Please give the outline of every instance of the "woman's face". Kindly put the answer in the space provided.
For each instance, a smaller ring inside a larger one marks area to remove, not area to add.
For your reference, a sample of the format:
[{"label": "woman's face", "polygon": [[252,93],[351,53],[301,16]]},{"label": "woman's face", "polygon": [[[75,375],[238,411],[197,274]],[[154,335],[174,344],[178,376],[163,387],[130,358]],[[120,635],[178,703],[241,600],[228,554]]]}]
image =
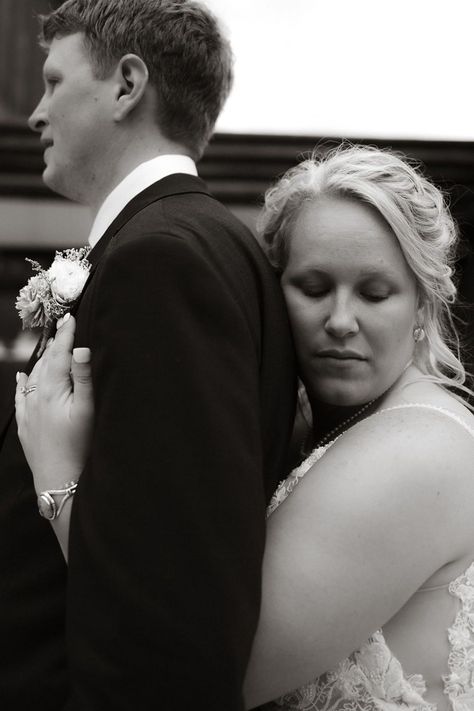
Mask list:
[{"label": "woman's face", "polygon": [[415,279],[406,262],[393,231],[374,208],[354,198],[338,196],[326,196],[304,204],[294,226],[290,242],[288,263],[282,275],[282,283],[294,335],[301,375],[311,398],[334,405],[351,406],[365,403],[384,393],[399,377],[412,356],[414,347],[413,330],[417,321],[417,292]]}]

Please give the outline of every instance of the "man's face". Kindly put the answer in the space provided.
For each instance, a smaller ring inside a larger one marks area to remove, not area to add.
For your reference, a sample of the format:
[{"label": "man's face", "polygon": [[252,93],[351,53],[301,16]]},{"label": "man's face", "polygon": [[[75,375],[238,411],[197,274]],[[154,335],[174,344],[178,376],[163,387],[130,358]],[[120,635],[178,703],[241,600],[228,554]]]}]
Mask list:
[{"label": "man's face", "polygon": [[91,205],[91,197],[103,190],[103,182],[107,164],[106,158],[111,149],[113,130],[112,114],[114,89],[112,79],[101,80],[94,77],[92,64],[83,45],[83,34],[77,33],[60,38],[53,38],[43,70],[45,89],[43,96],[29,120],[29,127],[41,134],[41,140],[45,148],[44,158],[46,166],[43,175],[44,182],[53,190],[71,199]]}]

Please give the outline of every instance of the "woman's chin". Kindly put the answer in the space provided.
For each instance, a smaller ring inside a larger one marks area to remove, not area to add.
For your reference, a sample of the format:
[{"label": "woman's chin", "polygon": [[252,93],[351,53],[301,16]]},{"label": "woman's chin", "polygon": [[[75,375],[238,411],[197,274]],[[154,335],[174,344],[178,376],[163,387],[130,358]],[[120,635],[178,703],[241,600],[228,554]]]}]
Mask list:
[{"label": "woman's chin", "polygon": [[335,388],[332,386],[329,388],[318,388],[313,391],[311,399],[315,402],[324,405],[332,407],[357,407],[366,404],[378,396],[373,393],[371,389],[353,388]]}]

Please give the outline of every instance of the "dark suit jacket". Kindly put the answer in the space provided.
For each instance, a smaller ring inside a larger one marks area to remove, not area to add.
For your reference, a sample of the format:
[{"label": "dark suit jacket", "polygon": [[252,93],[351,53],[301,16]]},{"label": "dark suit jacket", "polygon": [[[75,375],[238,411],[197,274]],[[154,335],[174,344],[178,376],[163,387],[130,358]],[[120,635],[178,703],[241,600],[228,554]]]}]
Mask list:
[{"label": "dark suit jacket", "polygon": [[[231,711],[242,708],[241,686],[258,618],[266,504],[284,470],[293,414],[294,392],[293,352],[283,300],[275,278],[252,235],[208,192],[203,182],[192,176],[172,175],[147,189],[126,206],[91,253],[93,271],[77,309],[76,345],[91,347],[96,419],[91,454],[75,496],[71,521],[67,607],[67,638],[72,687],[68,708],[103,711],[200,708]],[[37,518],[32,495],[17,515],[32,519],[41,533],[58,600],[64,583],[58,548],[46,523]],[[19,560],[37,555],[34,532],[28,540],[12,541]],[[0,461],[12,480],[29,478],[25,466],[10,474],[9,454]],[[41,609],[28,610],[31,636],[43,621]],[[27,579],[33,604],[46,591]],[[48,598],[48,611],[55,620],[62,607]],[[51,671],[59,660],[47,659]],[[16,580],[18,569],[8,571]]]}]

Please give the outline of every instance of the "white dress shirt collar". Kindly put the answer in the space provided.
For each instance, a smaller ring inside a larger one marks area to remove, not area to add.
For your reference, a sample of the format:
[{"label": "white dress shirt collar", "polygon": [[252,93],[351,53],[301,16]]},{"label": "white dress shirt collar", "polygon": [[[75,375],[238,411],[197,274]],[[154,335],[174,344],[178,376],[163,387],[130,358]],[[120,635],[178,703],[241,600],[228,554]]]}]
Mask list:
[{"label": "white dress shirt collar", "polygon": [[198,176],[195,162],[189,156],[174,154],[168,154],[156,157],[139,165],[118,184],[105,199],[98,211],[93,223],[88,240],[91,247],[95,245],[125,206],[137,195],[154,183],[171,174],[181,173]]}]

